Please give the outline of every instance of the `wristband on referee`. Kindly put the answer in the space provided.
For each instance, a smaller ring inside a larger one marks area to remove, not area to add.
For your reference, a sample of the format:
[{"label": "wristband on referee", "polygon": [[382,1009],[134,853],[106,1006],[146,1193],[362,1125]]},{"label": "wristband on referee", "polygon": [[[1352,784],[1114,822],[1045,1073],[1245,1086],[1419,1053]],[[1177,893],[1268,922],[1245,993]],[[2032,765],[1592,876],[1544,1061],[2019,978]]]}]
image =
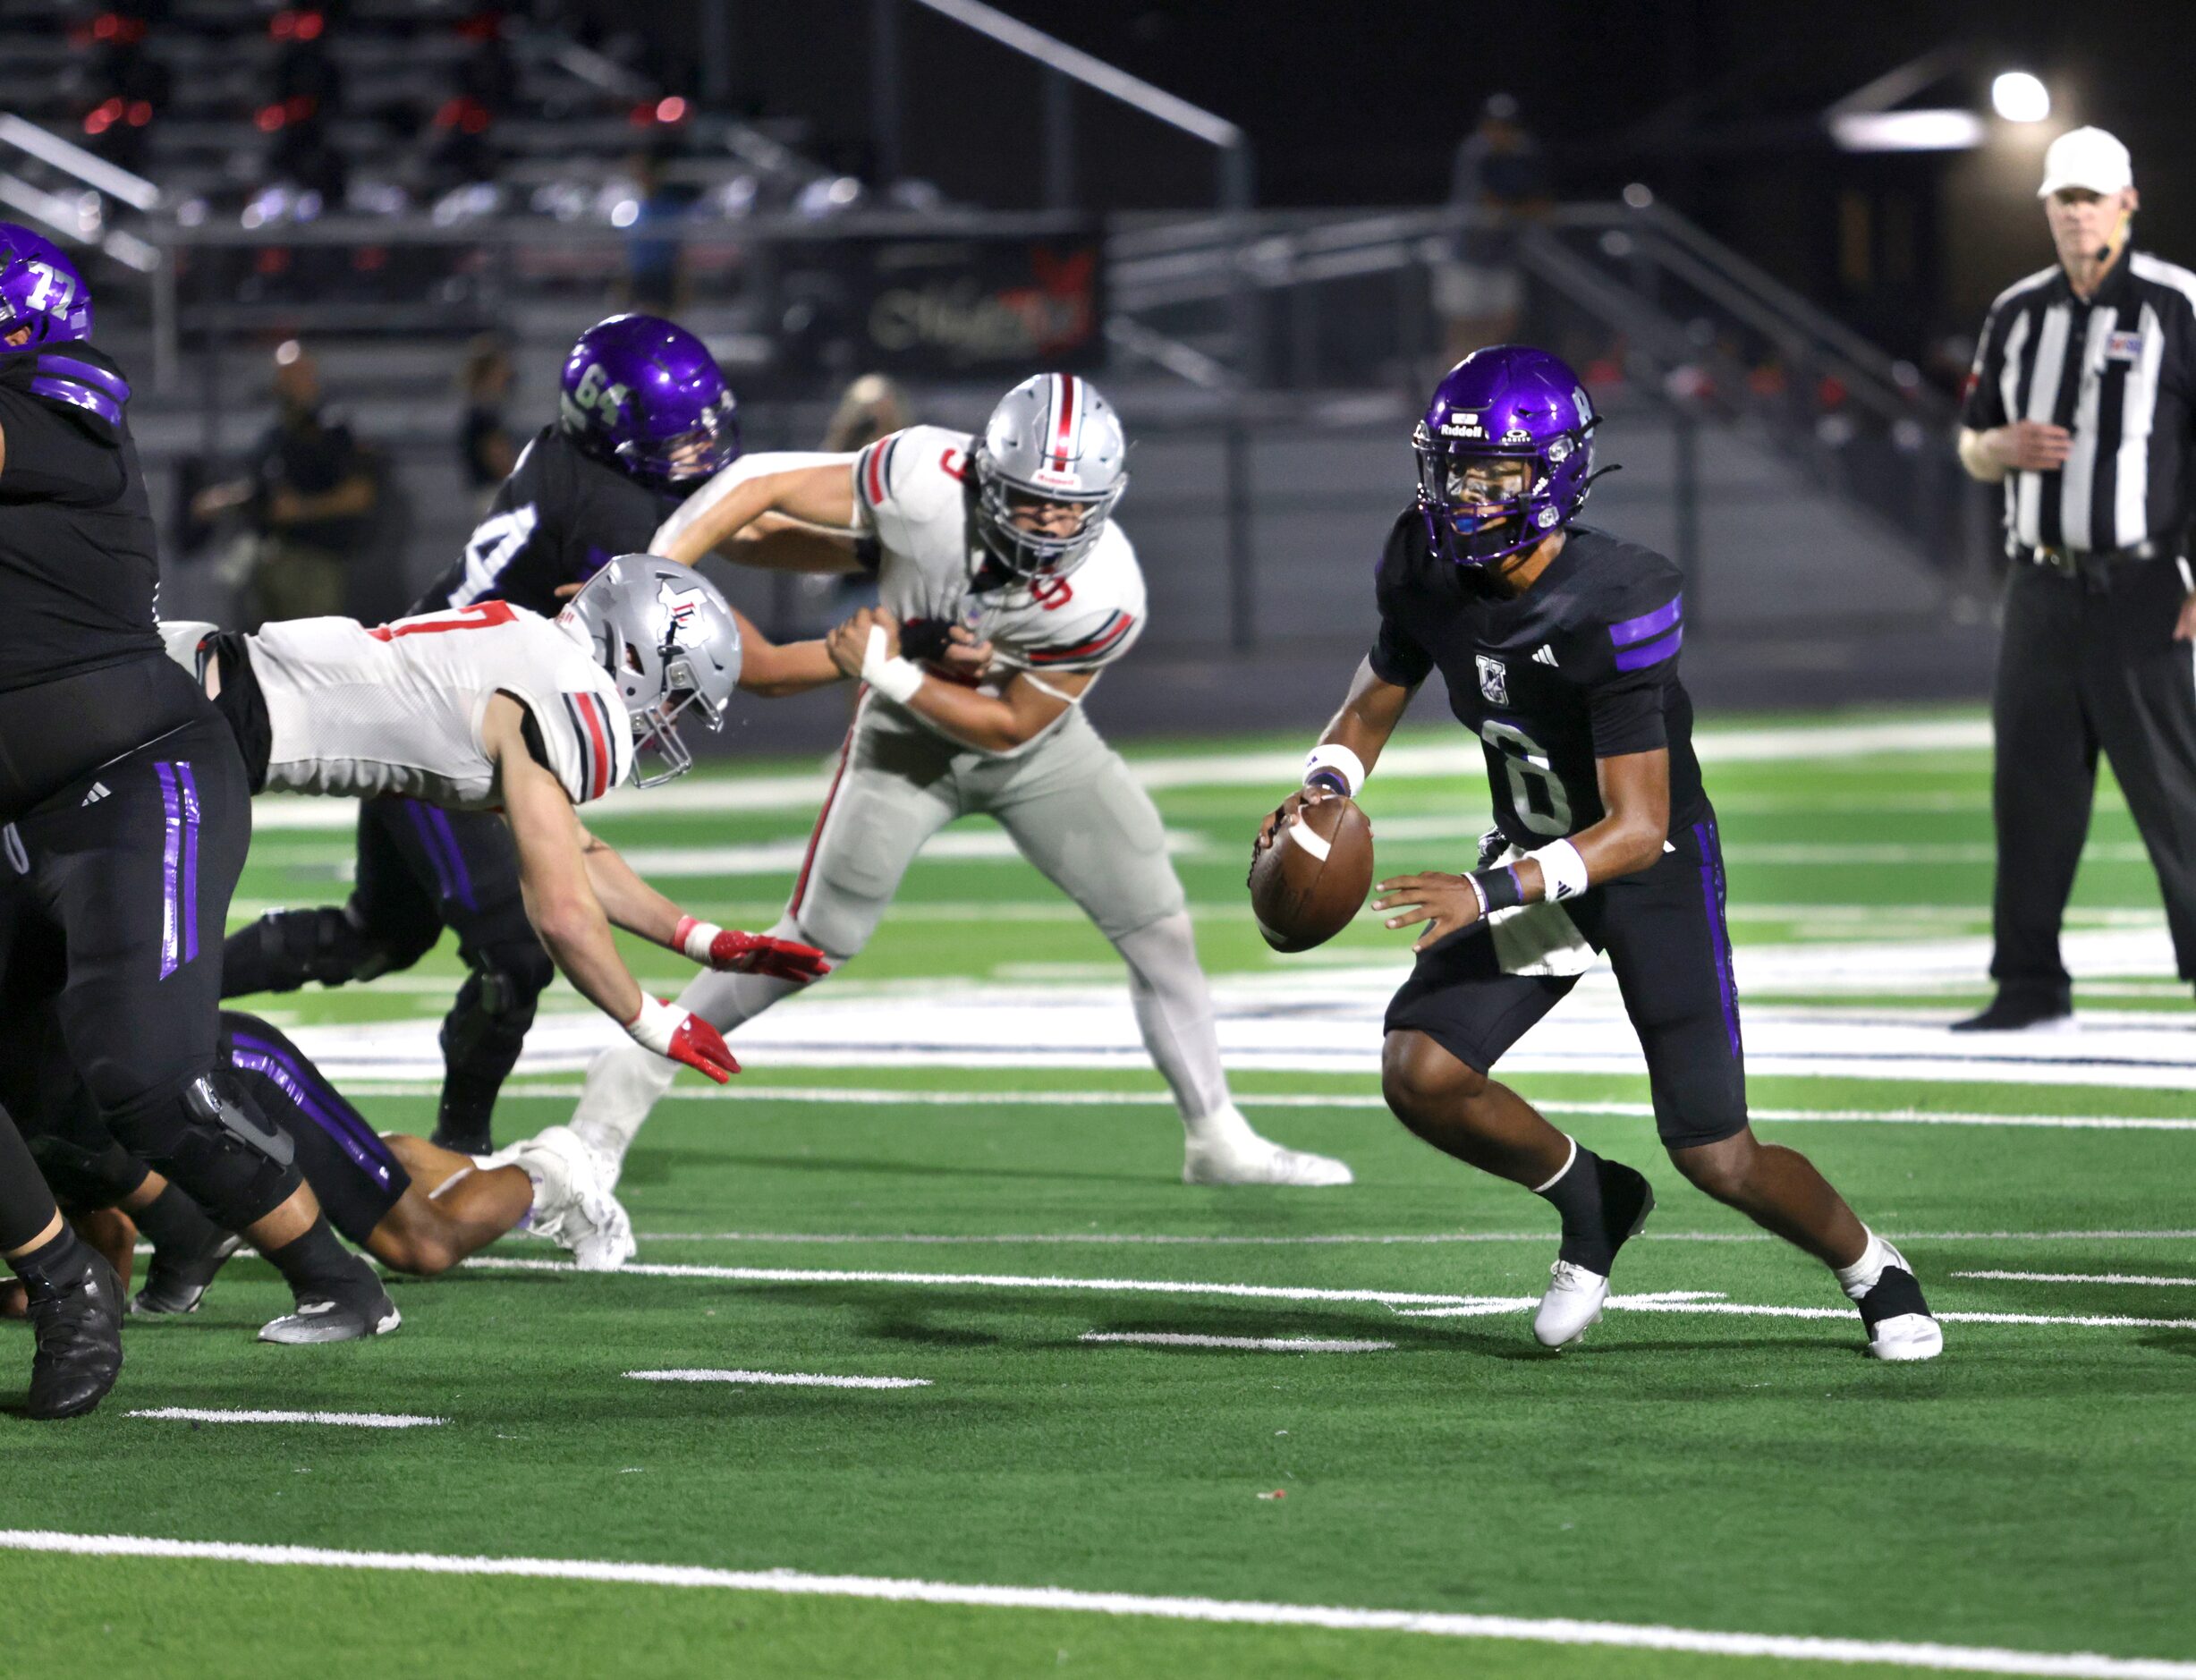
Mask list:
[{"label": "wristband on referee", "polygon": [[1315,747],[1307,757],[1303,776],[1305,786],[1319,786],[1353,799],[1367,781],[1369,774],[1358,755],[1351,749],[1338,743],[1323,743]]},{"label": "wristband on referee", "polygon": [[886,631],[874,624],[869,630],[861,672],[861,681],[896,703],[906,704],[923,683],[926,676],[920,666],[902,657],[886,657]]},{"label": "wristband on referee", "polygon": [[1465,877],[1479,900],[1482,920],[1502,911],[1517,906],[1524,901],[1522,887],[1513,868],[1505,867],[1477,871]]}]

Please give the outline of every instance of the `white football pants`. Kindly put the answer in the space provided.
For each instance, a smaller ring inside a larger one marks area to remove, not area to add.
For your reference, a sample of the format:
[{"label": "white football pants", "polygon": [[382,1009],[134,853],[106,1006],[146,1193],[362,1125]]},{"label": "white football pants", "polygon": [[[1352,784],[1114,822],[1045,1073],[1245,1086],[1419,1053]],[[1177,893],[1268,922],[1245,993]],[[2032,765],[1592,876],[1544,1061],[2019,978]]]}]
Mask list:
[{"label": "white football pants", "polygon": [[[1183,889],[1167,857],[1161,819],[1149,796],[1077,707],[1032,748],[1007,759],[958,749],[872,694],[861,705],[786,912],[770,932],[819,946],[837,968],[862,950],[923,844],[961,815],[988,814],[1006,829],[1022,855],[1078,904],[1125,960],[1140,1036],[1190,1127],[1232,1107],[1217,1039],[1209,987],[1198,963]],[[590,1065],[572,1126],[596,1148],[620,1156],[674,1078],[676,1065],[634,1044],[603,1051]],[[728,1035],[795,988],[793,983],[754,975],[701,972],[677,1000]]]}]

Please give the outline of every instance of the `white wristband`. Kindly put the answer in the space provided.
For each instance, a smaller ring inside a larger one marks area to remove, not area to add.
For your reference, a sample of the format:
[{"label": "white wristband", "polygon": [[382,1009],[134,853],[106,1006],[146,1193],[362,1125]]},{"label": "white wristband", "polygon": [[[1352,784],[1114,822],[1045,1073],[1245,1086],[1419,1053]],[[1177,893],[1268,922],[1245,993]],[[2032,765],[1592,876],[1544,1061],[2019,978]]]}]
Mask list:
[{"label": "white wristband", "polygon": [[1588,890],[1590,883],[1587,868],[1580,853],[1568,839],[1560,839],[1526,855],[1539,864],[1542,875],[1544,902],[1556,903],[1577,897]]},{"label": "white wristband", "polygon": [[919,666],[902,657],[886,658],[886,634],[881,626],[871,625],[861,675],[862,682],[895,702],[905,705],[923,683],[926,675]]},{"label": "white wristband", "polygon": [[705,964],[710,961],[713,942],[723,930],[718,925],[691,918],[678,947],[691,960]]},{"label": "white wristband", "polygon": [[1322,769],[1331,770],[1340,775],[1346,784],[1349,795],[1353,799],[1368,779],[1368,773],[1361,759],[1352,749],[1339,743],[1323,743],[1315,747],[1307,757],[1304,774],[1307,784],[1315,773]]},{"label": "white wristband", "polygon": [[686,1017],[685,1011],[644,993],[640,1012],[633,1020],[625,1024],[624,1031],[639,1044],[660,1056],[668,1056],[673,1039]]}]

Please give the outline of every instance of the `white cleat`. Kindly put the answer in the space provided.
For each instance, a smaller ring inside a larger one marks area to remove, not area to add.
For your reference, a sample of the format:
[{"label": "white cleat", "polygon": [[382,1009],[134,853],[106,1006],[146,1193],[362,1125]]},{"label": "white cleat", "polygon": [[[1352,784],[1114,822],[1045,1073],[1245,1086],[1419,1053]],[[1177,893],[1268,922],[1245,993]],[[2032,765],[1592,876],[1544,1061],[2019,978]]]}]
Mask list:
[{"label": "white cleat", "polygon": [[1579,1342],[1587,1329],[1600,1320],[1610,1288],[1610,1278],[1560,1259],[1551,1267],[1551,1282],[1539,1304],[1533,1323],[1534,1336],[1544,1346],[1558,1349]]},{"label": "white cleat", "polygon": [[529,1229],[570,1251],[581,1269],[611,1270],[637,1252],[627,1215],[602,1181],[595,1154],[567,1125],[554,1125],[507,1150],[511,1161],[527,1171],[535,1186],[535,1201]]},{"label": "white cleat", "polygon": [[1344,1186],[1354,1182],[1352,1169],[1342,1160],[1285,1148],[1258,1134],[1235,1109],[1226,1111],[1234,1123],[1208,1121],[1204,1136],[1191,1136],[1186,1141],[1183,1180],[1190,1185],[1234,1185],[1259,1184],[1300,1187]]},{"label": "white cleat", "polygon": [[1942,1353],[1944,1340],[1940,1324],[1928,1313],[1908,1313],[1879,1320],[1872,1328],[1866,1352],[1870,1357],[1891,1362],[1916,1362],[1932,1359]]},{"label": "white cleat", "polygon": [[1929,1312],[1915,1276],[1903,1254],[1886,1242],[1888,1260],[1875,1283],[1857,1302],[1870,1333],[1866,1354],[1878,1360],[1901,1362],[1926,1361],[1939,1356],[1945,1345],[1941,1325]]}]

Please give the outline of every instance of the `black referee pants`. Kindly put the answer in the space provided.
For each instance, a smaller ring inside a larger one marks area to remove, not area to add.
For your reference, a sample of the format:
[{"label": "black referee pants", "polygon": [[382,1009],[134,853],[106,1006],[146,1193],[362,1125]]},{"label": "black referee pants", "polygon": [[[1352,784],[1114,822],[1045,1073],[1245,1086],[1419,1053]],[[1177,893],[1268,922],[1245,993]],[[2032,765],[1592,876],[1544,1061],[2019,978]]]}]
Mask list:
[{"label": "black referee pants", "polygon": [[2171,639],[2188,576],[2174,559],[2107,562],[2071,577],[2047,566],[2016,562],[2008,583],[1993,707],[1996,742],[1993,807],[1998,861],[1994,902],[1995,955],[1990,972],[2003,992],[2066,1003],[2072,988],[2060,952],[2060,926],[2088,830],[2099,750],[2108,758],[2158,878],[2181,978],[2196,980],[2196,645]]}]

